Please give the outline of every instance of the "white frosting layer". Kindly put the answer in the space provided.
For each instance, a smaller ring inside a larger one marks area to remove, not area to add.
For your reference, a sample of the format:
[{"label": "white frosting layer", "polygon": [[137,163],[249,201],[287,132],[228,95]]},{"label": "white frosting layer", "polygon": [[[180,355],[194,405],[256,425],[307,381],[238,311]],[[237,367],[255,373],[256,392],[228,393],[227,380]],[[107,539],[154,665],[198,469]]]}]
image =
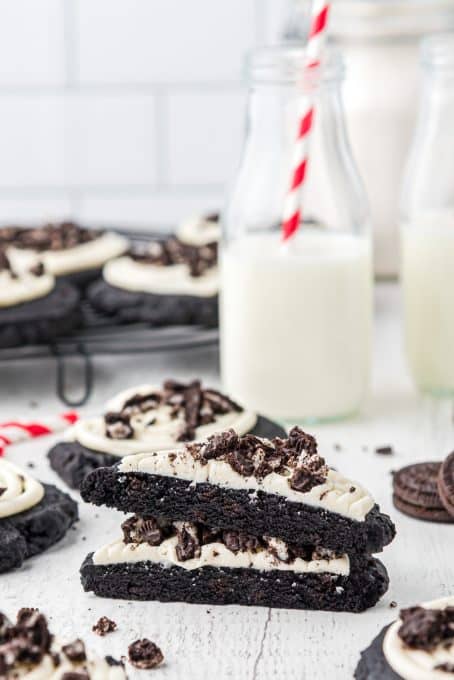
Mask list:
[{"label": "white frosting layer", "polygon": [[[454,664],[454,643],[447,649],[440,645],[430,652],[408,648],[397,634],[402,623],[399,619],[387,631],[383,644],[383,651],[386,659],[395,672],[405,680],[448,680],[451,674],[438,670],[434,670],[435,666],[447,663]],[[421,605],[428,609],[443,609],[449,606],[454,606],[454,596],[451,596]]]},{"label": "white frosting layer", "polygon": [[287,474],[270,473],[260,480],[253,476],[245,477],[236,472],[227,462],[214,459],[210,460],[204,465],[194,459],[187,450],[172,451],[171,457],[168,451],[159,451],[151,453],[143,453],[123,458],[119,467],[120,472],[142,472],[180,478],[198,483],[207,482],[223,487],[235,489],[260,490],[285,497],[289,500],[328,510],[359,521],[363,521],[375,503],[370,494],[361,486],[344,477],[336,471],[329,470],[325,483],[315,486],[308,492],[302,493],[291,488],[289,484],[290,470]]},{"label": "white frosting layer", "polygon": [[43,262],[47,271],[57,276],[65,275],[79,271],[102,267],[107,261],[120,255],[128,249],[129,245],[128,239],[114,232],[106,232],[93,240],[67,249],[37,253],[32,250],[13,248],[8,248],[7,252],[14,267],[18,265],[24,267],[34,263],[37,259]]},{"label": "white frosting layer", "polygon": [[[88,448],[120,457],[127,455],[153,450],[165,450],[174,449],[177,444],[177,438],[184,423],[182,415],[175,418],[170,417],[171,410],[169,406],[164,405],[150,411],[132,416],[130,422],[134,432],[134,438],[130,439],[118,440],[108,438],[105,433],[105,424],[102,417],[79,420],[68,432],[67,438],[77,441]],[[239,435],[243,435],[252,430],[257,420],[256,414],[248,411],[230,413],[217,416],[215,423],[204,425],[196,429],[196,440],[203,441],[213,434],[230,428],[234,429]],[[154,385],[144,384],[124,391],[120,393],[106,404],[106,411],[120,412],[124,404],[128,399],[137,394],[147,394],[160,391],[161,388]]]},{"label": "white frosting layer", "polygon": [[211,297],[217,295],[219,288],[219,282],[218,267],[213,267],[206,271],[202,276],[194,277],[190,275],[189,268],[186,264],[179,264],[167,266],[162,266],[135,261],[132,257],[125,256],[106,263],[103,273],[104,279],[111,285],[128,291],[167,295],[188,295],[202,297]]},{"label": "white frosting layer", "polygon": [[202,216],[194,216],[181,223],[176,235],[179,240],[189,245],[200,246],[219,241],[221,236],[221,229],[219,221],[215,221],[209,220]]},{"label": "white frosting layer", "polygon": [[29,476],[26,472],[10,462],[0,458],[0,518],[5,518],[22,512],[34,506],[40,502],[44,495],[44,489],[40,482]]},{"label": "white frosting layer", "polygon": [[49,294],[54,287],[55,282],[53,276],[47,273],[40,276],[37,276],[28,271],[20,272],[15,279],[7,269],[0,272],[0,308],[5,308],[43,297]]},{"label": "white frosting layer", "polygon": [[32,667],[25,665],[16,669],[11,673],[11,677],[18,678],[26,678],[29,680],[60,680],[65,673],[70,672],[81,672],[84,668],[88,673],[90,680],[125,680],[127,676],[122,666],[110,666],[105,659],[92,654],[87,651],[87,660],[82,663],[76,663],[69,661],[61,650],[61,645],[54,642],[52,646],[52,651],[58,653],[61,661],[60,665],[56,668],[50,655],[45,655],[39,665]]},{"label": "white frosting layer", "polygon": [[222,543],[212,543],[202,546],[200,557],[184,561],[178,561],[176,553],[177,537],[173,537],[164,541],[158,546],[151,546],[145,543],[137,544],[126,544],[120,539],[100,549],[94,553],[93,560],[94,564],[134,563],[132,562],[148,561],[165,565],[175,565],[188,570],[193,570],[206,566],[236,568],[249,568],[264,571],[276,570],[281,571],[289,571],[297,573],[329,573],[343,575],[349,575],[349,559],[347,555],[332,560],[316,560],[306,561],[300,558],[296,559],[290,564],[280,561],[270,552],[264,549],[257,552],[248,551],[232,552]]}]

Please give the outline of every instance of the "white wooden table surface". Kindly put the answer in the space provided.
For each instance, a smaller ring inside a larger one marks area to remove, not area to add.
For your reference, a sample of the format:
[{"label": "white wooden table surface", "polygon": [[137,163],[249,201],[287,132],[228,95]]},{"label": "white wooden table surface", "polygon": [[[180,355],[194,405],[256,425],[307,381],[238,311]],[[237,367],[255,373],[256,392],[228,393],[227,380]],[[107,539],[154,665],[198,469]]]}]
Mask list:
[{"label": "white wooden table surface", "polygon": [[[51,619],[53,628],[69,640],[78,634],[101,652],[121,656],[133,640],[144,635],[160,644],[167,663],[152,676],[163,680],[238,679],[322,680],[351,678],[360,652],[383,625],[395,618],[396,610],[388,607],[393,599],[401,606],[442,596],[454,592],[454,527],[418,522],[400,514],[392,508],[390,471],[412,461],[438,459],[454,448],[454,428],[451,404],[426,401],[415,394],[406,371],[402,347],[399,294],[395,286],[387,285],[377,289],[374,374],[371,398],[360,420],[309,429],[319,437],[321,451],[334,466],[370,488],[384,511],[390,513],[398,526],[398,537],[382,556],[391,577],[391,588],[377,607],[361,615],[176,604],[134,603],[98,599],[81,591],[77,570],[86,554],[117,535],[122,514],[80,504],[81,522],[57,547],[27,563],[20,571],[0,576],[0,608],[11,615],[21,606],[39,606]],[[105,399],[118,390],[145,380],[155,381],[170,376],[184,378],[201,375],[208,383],[218,383],[216,351],[206,350],[179,354],[97,359],[96,393],[84,412],[97,413]],[[0,364],[0,416],[36,417],[62,410],[54,395],[54,375],[51,361],[37,364]],[[46,464],[45,453],[52,441],[43,439],[9,449],[8,456],[17,463],[36,462],[35,475],[46,482],[60,483]],[[108,615],[118,622],[118,632],[102,639],[91,633],[91,627],[101,615]],[[396,452],[391,458],[373,453],[374,446],[392,444]],[[147,671],[130,671],[130,677],[147,677]]]}]

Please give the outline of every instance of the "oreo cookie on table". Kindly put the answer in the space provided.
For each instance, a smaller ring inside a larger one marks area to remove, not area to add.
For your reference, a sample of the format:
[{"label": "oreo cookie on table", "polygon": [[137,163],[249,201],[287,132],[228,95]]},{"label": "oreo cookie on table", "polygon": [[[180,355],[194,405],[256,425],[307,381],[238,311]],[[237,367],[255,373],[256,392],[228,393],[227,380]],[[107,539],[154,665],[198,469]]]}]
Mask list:
[{"label": "oreo cookie on table", "polygon": [[118,323],[145,322],[153,326],[182,325],[199,325],[207,327],[215,327],[218,323],[218,293],[219,289],[216,242],[199,245],[189,245],[172,236],[164,240],[152,242],[141,250],[135,250],[106,264],[103,270],[103,278],[89,288],[87,294],[91,303],[98,311],[113,317]]},{"label": "oreo cookie on table", "polygon": [[454,522],[454,518],[447,510],[441,498],[439,491],[439,475],[442,464],[438,462],[428,462],[409,465],[395,472],[393,478],[393,501],[396,508],[402,512],[416,519],[438,522]]},{"label": "oreo cookie on table", "polygon": [[367,649],[363,651],[354,675],[357,680],[445,680],[454,676],[454,597],[451,596],[432,602],[407,608],[400,612],[400,619],[382,630]]},{"label": "oreo cookie on table", "polygon": [[46,270],[60,280],[64,280],[82,288],[100,276],[102,267],[109,259],[117,257],[128,249],[130,243],[124,236],[110,231],[84,228],[73,222],[63,222],[37,227],[24,228],[16,227],[0,227],[0,247],[5,248],[14,266],[23,267],[34,263],[38,259],[44,263]]},{"label": "oreo cookie on table", "polygon": [[440,466],[438,477],[438,491],[443,505],[449,514],[454,518],[454,453],[451,453]]},{"label": "oreo cookie on table", "polygon": [[294,427],[288,436],[265,439],[248,434],[240,438],[232,429],[210,437],[203,443],[192,442],[172,451],[156,451],[128,456],[115,466],[96,470],[83,481],[81,491],[83,500],[135,514],[122,525],[123,537],[88,556],[81,569],[83,587],[99,596],[195,603],[259,605],[274,607],[360,612],[374,605],[388,588],[386,568],[370,554],[382,550],[394,537],[395,530],[390,518],[381,513],[371,496],[364,488],[330,469],[318,453],[316,439]]},{"label": "oreo cookie on table", "polygon": [[62,539],[71,526],[79,519],[77,505],[68,495],[51,485],[42,484],[22,470],[8,461],[0,458],[0,574],[21,566],[25,559],[38,555]]},{"label": "oreo cookie on table", "polygon": [[64,282],[55,282],[54,276],[46,270],[42,262],[38,262],[13,266],[5,251],[0,248],[0,349],[18,346],[48,342],[75,329],[80,324],[79,293],[71,284]]},{"label": "oreo cookie on table", "polygon": [[249,433],[264,437],[285,436],[285,431],[277,424],[241,407],[227,396],[215,390],[204,387],[198,380],[186,384],[167,379],[161,387],[147,384],[134,387],[122,392],[108,402],[104,416],[82,419],[68,431],[67,440],[55,445],[48,454],[51,466],[71,488],[78,488],[86,475],[97,468],[113,465],[126,455],[153,450],[169,450],[188,442],[205,439],[212,434],[232,427],[241,435]]}]

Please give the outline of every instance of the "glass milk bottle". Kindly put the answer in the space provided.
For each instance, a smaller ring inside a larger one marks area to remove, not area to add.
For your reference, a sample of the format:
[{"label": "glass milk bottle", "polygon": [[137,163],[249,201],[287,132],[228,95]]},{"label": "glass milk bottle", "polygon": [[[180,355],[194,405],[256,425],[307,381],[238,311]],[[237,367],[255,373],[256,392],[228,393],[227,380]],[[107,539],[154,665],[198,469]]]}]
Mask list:
[{"label": "glass milk bottle", "polygon": [[410,366],[415,382],[421,390],[438,396],[454,395],[454,287],[453,283],[454,261],[454,33],[428,39],[423,43],[422,54],[424,77],[418,122],[409,159],[402,197],[401,238],[406,347]]},{"label": "glass milk bottle", "polygon": [[371,347],[372,281],[371,250],[367,202],[352,159],[345,129],[340,92],[343,69],[339,56],[331,53],[319,83],[308,84],[315,89],[315,123],[310,146],[310,158],[303,199],[304,223],[296,234],[284,244],[280,227],[284,202],[290,179],[298,121],[299,85],[305,56],[300,48],[272,48],[257,52],[250,61],[251,81],[247,133],[241,165],[224,216],[221,262],[221,368],[225,388],[246,406],[264,415],[291,422],[339,419],[355,414],[362,404],[368,383]]}]

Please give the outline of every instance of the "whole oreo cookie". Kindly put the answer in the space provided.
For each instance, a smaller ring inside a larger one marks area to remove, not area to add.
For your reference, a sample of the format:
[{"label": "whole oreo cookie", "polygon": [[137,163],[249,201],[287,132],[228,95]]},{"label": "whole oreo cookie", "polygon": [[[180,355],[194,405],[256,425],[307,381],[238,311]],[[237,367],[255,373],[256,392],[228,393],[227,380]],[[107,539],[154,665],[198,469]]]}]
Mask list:
[{"label": "whole oreo cookie", "polygon": [[442,503],[447,511],[454,520],[454,451],[445,459],[440,468],[438,476],[438,489]]},{"label": "whole oreo cookie", "polygon": [[41,501],[36,505],[20,513],[0,519],[0,574],[21,566],[24,560],[41,553],[63,538],[68,530],[78,519],[78,512],[77,503],[64,493],[52,485],[43,485],[45,493]]},{"label": "whole oreo cookie", "polygon": [[206,327],[216,327],[218,323],[218,296],[206,297],[199,297],[188,295],[160,295],[138,292],[133,292],[111,286],[103,280],[99,280],[87,288],[87,296],[92,305],[96,310],[114,318],[119,323],[145,322],[155,327],[178,325],[200,325]]},{"label": "whole oreo cookie", "polygon": [[38,344],[48,342],[75,329],[81,321],[80,302],[79,292],[71,284],[64,282],[57,282],[54,289],[47,296],[21,304],[0,309],[0,349],[25,345]]},{"label": "whole oreo cookie", "polygon": [[405,514],[417,519],[438,522],[450,522],[454,520],[446,510],[441,500],[438,490],[438,477],[441,463],[428,462],[410,465],[401,469],[394,474],[393,483],[393,501],[396,508]]}]

